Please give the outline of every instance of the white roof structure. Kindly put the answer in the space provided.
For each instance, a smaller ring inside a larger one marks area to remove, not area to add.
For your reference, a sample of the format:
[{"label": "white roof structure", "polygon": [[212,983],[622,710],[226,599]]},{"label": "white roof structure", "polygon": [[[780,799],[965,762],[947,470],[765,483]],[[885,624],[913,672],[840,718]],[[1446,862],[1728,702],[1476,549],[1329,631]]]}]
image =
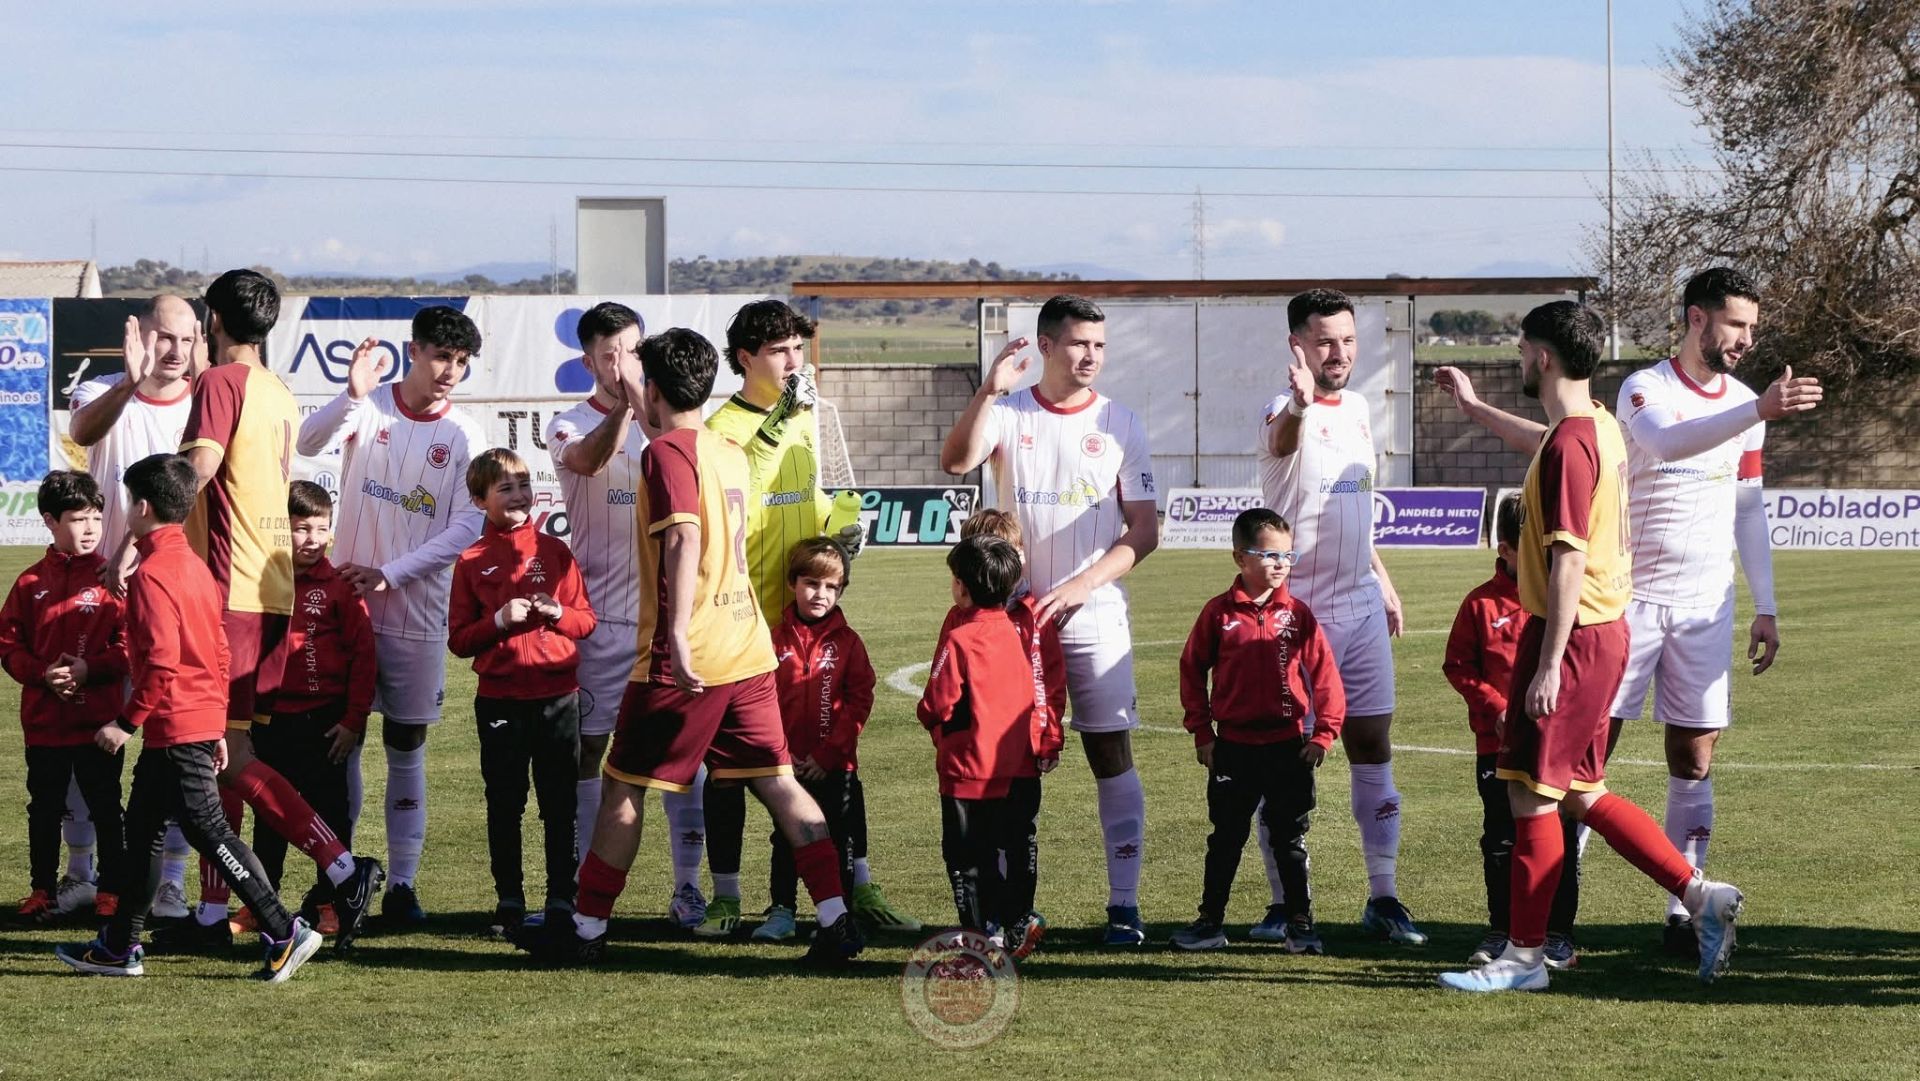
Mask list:
[{"label": "white roof structure", "polygon": [[90,259],[28,262],[0,262],[0,297],[100,298],[102,293],[98,269]]}]

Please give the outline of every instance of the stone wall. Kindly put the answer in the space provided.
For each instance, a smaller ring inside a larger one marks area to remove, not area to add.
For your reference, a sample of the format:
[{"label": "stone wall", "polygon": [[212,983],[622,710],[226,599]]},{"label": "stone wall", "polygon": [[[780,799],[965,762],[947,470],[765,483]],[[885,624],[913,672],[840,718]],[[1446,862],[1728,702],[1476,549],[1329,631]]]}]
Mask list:
[{"label": "stone wall", "polygon": [[[861,486],[942,485],[956,482],[939,468],[939,450],[953,423],[978,387],[977,372],[973,367],[905,364],[828,364],[821,369],[821,393],[837,407],[856,479]],[[962,478],[965,483],[980,484],[978,470]]]}]

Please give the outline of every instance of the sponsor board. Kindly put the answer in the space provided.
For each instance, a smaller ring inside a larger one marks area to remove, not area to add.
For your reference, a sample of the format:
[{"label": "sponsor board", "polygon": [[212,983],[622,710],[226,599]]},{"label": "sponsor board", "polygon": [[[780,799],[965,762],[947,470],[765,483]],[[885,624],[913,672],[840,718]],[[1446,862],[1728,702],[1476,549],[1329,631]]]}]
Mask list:
[{"label": "sponsor board", "polygon": [[1374,511],[1373,534],[1375,546],[1382,547],[1476,548],[1481,546],[1487,492],[1481,487],[1459,488],[1422,487],[1418,488],[1377,488],[1372,493]]},{"label": "sponsor board", "polygon": [[0,300],[0,482],[38,481],[48,471],[53,452],[47,395],[53,348],[51,300],[42,298]]},{"label": "sponsor board", "polygon": [[861,497],[860,521],[869,547],[914,547],[947,546],[958,543],[962,525],[979,505],[979,490],[976,485],[855,488]]},{"label": "sponsor board", "polygon": [[22,545],[42,547],[48,544],[50,537],[38,510],[37,499],[39,481],[38,477],[31,480],[16,481],[10,480],[0,481],[0,545]]},{"label": "sponsor board", "polygon": [[1200,488],[1176,488],[1169,491],[1160,540],[1161,547],[1225,549],[1231,547],[1231,529],[1234,519],[1243,511],[1264,505],[1262,493],[1258,489]]},{"label": "sponsor board", "polygon": [[1904,490],[1815,489],[1766,489],[1764,494],[1771,546],[1776,549],[1843,550],[1920,550],[1920,491]]}]

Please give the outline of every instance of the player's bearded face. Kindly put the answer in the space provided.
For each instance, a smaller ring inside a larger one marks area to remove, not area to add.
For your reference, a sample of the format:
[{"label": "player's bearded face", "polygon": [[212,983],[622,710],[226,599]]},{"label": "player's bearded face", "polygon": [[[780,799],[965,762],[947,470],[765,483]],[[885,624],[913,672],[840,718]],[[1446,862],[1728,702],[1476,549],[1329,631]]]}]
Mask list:
[{"label": "player's bearded face", "polygon": [[1757,304],[1745,298],[1729,297],[1720,309],[1704,311],[1704,321],[1700,333],[1700,349],[1703,362],[1710,371],[1723,374],[1732,372],[1752,344],[1758,313]]},{"label": "player's bearded face", "polygon": [[1330,315],[1315,315],[1308,318],[1300,333],[1295,335],[1303,344],[1316,387],[1324,393],[1339,392],[1349,383],[1357,353],[1357,337],[1354,316],[1348,312],[1337,312]]}]

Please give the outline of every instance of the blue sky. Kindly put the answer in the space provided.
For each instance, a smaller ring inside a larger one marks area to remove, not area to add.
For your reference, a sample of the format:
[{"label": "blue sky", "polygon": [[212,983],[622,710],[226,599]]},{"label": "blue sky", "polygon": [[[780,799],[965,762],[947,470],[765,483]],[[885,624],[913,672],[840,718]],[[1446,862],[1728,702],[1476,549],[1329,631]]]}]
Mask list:
[{"label": "blue sky", "polygon": [[[134,259],[388,273],[447,271],[485,262],[544,262],[554,226],[563,265],[571,265],[573,199],[579,195],[666,195],[673,256],[814,253],[993,259],[1012,266],[1091,264],[1148,276],[1186,277],[1193,270],[1193,190],[1205,191],[1208,277],[1469,273],[1487,267],[1580,269],[1582,232],[1604,220],[1604,4],[1597,2],[1128,3],[510,3],[503,0],[341,0],[292,17],[236,0],[210,0],[157,15],[151,4],[27,5],[9,15],[7,42],[35,78],[11,82],[0,130],[0,257]],[[1673,3],[1619,0],[1615,10],[1617,142],[1701,160],[1700,138],[1658,71],[1679,10]]]}]

